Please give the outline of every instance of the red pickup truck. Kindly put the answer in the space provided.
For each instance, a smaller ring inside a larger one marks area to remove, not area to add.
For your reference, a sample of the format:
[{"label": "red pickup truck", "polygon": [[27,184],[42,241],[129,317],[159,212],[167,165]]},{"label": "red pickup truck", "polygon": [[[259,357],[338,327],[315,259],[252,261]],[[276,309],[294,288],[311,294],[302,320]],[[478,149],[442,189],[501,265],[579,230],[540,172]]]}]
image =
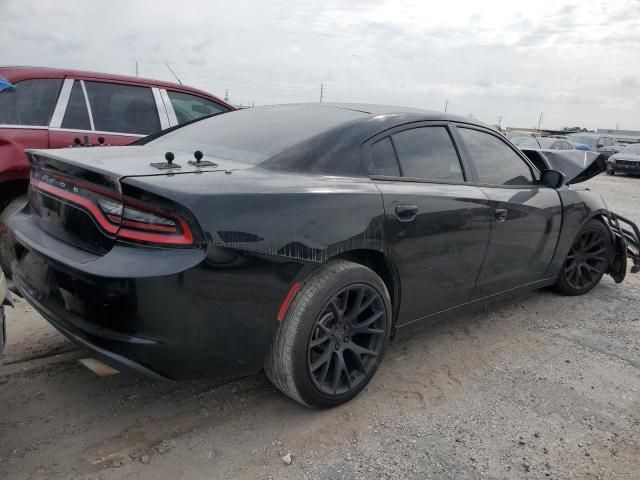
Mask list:
[{"label": "red pickup truck", "polygon": [[234,110],[233,106],[206,92],[178,84],[126,76],[72,70],[32,67],[0,67],[0,266],[9,278],[11,274],[10,263],[13,257],[13,250],[6,231],[6,222],[9,216],[23,204],[29,181],[29,165],[23,150],[30,148],[84,147],[106,145],[126,145],[152,133],[211,114]]}]

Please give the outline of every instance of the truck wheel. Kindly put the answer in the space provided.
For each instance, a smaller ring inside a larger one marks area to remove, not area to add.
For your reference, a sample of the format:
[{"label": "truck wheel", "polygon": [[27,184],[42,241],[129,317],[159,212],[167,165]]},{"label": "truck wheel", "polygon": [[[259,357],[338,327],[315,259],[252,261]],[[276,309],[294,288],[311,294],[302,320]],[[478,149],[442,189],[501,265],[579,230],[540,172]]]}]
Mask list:
[{"label": "truck wheel", "polygon": [[568,253],[559,276],[554,287],[556,291],[564,295],[573,296],[582,295],[588,292],[598,284],[610,264],[613,244],[608,230],[602,222],[592,218],[582,229],[575,239],[573,244]]},{"label": "truck wheel", "polygon": [[374,375],[382,359],[390,336],[391,326],[391,305],[387,288],[379,276],[365,266],[345,260],[335,260],[326,264],[306,280],[294,299],[277,332],[264,368],[272,383],[285,394],[304,405],[327,408],[339,405],[356,396],[369,382]]},{"label": "truck wheel", "polygon": [[22,195],[9,203],[0,214],[0,266],[8,280],[12,278],[11,264],[15,257],[15,252],[14,245],[10,238],[7,225],[9,217],[22,208],[27,202],[27,195]]}]

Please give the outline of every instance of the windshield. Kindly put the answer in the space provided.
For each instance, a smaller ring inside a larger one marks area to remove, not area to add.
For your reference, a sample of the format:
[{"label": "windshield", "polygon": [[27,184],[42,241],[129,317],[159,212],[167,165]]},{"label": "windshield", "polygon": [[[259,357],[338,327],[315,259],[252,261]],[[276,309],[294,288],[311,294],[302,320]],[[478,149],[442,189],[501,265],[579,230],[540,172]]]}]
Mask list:
[{"label": "windshield", "polygon": [[572,135],[568,137],[571,142],[583,144],[592,147],[596,147],[597,143],[597,137],[594,137],[586,135]]},{"label": "windshield", "polygon": [[628,145],[620,152],[622,153],[629,154],[640,155],[640,144],[634,144],[632,145]]},{"label": "windshield", "polygon": [[256,165],[293,146],[347,122],[364,117],[364,113],[346,109],[295,105],[286,106],[259,107],[236,111],[209,118],[170,132],[148,143],[148,145],[168,150],[191,152],[199,149],[206,155]]},{"label": "windshield", "polygon": [[556,141],[556,139],[547,138],[543,138],[539,140],[542,148],[551,148],[552,146]]}]

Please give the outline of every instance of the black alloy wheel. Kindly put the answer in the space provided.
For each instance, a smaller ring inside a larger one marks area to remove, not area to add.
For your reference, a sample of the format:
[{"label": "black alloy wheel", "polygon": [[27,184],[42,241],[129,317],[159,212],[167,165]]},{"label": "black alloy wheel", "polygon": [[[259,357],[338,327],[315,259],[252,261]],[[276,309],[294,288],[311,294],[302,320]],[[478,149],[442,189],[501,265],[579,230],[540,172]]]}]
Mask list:
[{"label": "black alloy wheel", "polygon": [[362,382],[368,379],[370,373],[377,364],[377,359],[384,351],[387,319],[384,301],[378,292],[367,284],[353,284],[342,289],[327,303],[318,316],[308,341],[307,367],[314,386],[322,393],[329,396],[341,395],[359,387]]},{"label": "black alloy wheel", "polygon": [[390,295],[386,285],[378,274],[366,266],[344,259],[334,259],[326,263],[305,279],[291,303],[277,331],[265,364],[265,372],[273,384],[286,395],[304,405],[312,407],[329,408],[345,403],[356,396],[369,384],[382,360],[392,332],[392,308]]},{"label": "black alloy wheel", "polygon": [[564,276],[568,285],[577,290],[589,290],[598,283],[607,268],[609,243],[604,233],[598,229],[590,229],[580,233],[574,242],[567,256],[564,266]]}]

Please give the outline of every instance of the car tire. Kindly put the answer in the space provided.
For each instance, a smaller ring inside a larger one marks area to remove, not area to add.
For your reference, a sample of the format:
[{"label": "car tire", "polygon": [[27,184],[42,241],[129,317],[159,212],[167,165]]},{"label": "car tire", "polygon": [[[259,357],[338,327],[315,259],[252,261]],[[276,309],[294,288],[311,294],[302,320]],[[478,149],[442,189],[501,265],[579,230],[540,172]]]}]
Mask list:
[{"label": "car tire", "polygon": [[585,294],[597,285],[608,268],[611,261],[613,244],[609,230],[601,221],[594,219],[588,221],[575,238],[564,262],[554,288],[559,293],[569,296],[576,296]]},{"label": "car tire", "polygon": [[609,164],[606,169],[606,173],[611,176],[615,175],[615,171]]},{"label": "car tire", "polygon": [[22,208],[27,202],[27,195],[22,195],[9,203],[0,214],[0,266],[8,279],[12,279],[11,264],[15,257],[15,248],[8,231],[7,224],[10,216]]},{"label": "car tire", "polygon": [[390,337],[392,318],[390,297],[384,282],[370,269],[362,265],[345,260],[333,260],[324,265],[305,280],[291,304],[278,329],[265,365],[266,374],[273,384],[286,395],[306,406],[328,408],[337,406],[355,397],[369,382],[374,375],[381,361]]}]

